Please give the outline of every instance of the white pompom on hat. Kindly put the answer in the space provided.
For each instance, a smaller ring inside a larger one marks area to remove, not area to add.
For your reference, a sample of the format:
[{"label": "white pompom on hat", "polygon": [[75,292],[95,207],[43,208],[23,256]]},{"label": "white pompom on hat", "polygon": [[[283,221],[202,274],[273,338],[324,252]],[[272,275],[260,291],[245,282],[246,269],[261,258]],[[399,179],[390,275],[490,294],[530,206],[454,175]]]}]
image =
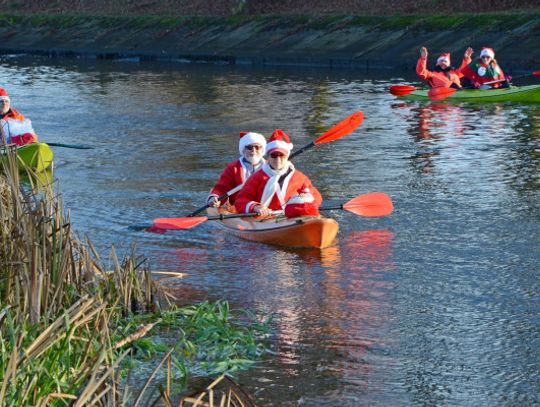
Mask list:
[{"label": "white pompom on hat", "polygon": [[253,132],[240,132],[239,149],[240,154],[243,154],[245,147],[252,144],[257,144],[261,145],[263,150],[264,150],[267,144],[265,137],[261,134]]},{"label": "white pompom on hat", "polygon": [[292,150],[293,146],[288,135],[280,129],[276,129],[272,134],[266,147],[266,154],[270,154],[272,151],[277,150],[283,153],[288,155]]},{"label": "white pompom on hat", "polygon": [[492,48],[487,47],[483,47],[480,53],[480,57],[489,56],[489,57],[494,58],[495,56],[495,54]]},{"label": "white pompom on hat", "polygon": [[441,53],[437,60],[437,64],[444,61],[445,62],[449,65],[450,65],[450,53]]}]

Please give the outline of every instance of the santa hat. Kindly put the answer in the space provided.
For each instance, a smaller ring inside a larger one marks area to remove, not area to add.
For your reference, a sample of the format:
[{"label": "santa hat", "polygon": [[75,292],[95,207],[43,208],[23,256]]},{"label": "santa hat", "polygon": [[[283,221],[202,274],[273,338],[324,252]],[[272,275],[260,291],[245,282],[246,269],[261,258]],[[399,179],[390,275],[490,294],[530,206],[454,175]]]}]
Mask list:
[{"label": "santa hat", "polygon": [[490,56],[488,57],[494,58],[495,55],[493,49],[488,47],[483,47],[480,53],[480,58],[486,56]]},{"label": "santa hat", "polygon": [[277,150],[287,155],[289,154],[293,147],[289,137],[286,133],[279,129],[276,129],[272,134],[266,147],[266,154],[270,154],[272,151]]},{"label": "santa hat", "polygon": [[310,191],[310,189],[304,184],[297,190],[297,194],[290,198],[287,204],[312,203],[314,200],[314,198]]},{"label": "santa hat", "polygon": [[444,61],[445,62],[449,65],[450,65],[450,53],[441,53],[437,60],[437,64]]},{"label": "santa hat", "polygon": [[261,134],[253,132],[240,132],[239,148],[240,154],[243,154],[245,147],[252,144],[257,144],[261,145],[263,150],[265,149],[266,145],[266,141],[265,137]]},{"label": "santa hat", "polygon": [[0,100],[10,100],[9,96],[6,90],[5,89],[0,87]]}]

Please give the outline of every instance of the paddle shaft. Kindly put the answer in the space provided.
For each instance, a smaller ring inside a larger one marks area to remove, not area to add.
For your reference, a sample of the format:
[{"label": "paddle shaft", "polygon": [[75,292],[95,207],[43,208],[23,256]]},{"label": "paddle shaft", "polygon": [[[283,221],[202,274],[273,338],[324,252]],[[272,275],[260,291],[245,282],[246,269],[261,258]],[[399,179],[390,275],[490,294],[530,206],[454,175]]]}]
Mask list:
[{"label": "paddle shaft", "polygon": [[[511,78],[513,79],[511,80],[518,79],[530,76],[538,76],[540,73],[540,71],[537,71],[530,73],[516,76]],[[488,82],[482,83],[485,85],[496,83],[508,81],[509,82],[511,81],[507,78],[503,78],[505,79],[496,80]]]},{"label": "paddle shaft", "polygon": [[83,145],[74,145],[61,143],[47,142],[46,144],[50,145],[48,146],[59,147],[76,149],[93,149],[94,147]]},{"label": "paddle shaft", "polygon": [[[315,142],[310,142],[310,143],[296,151],[289,156],[289,160],[293,158],[316,145]],[[241,184],[233,189],[218,197],[218,201],[221,201],[229,197],[240,190],[244,186]],[[206,205],[199,208],[187,216],[190,217],[195,216],[210,207],[210,204],[206,204]]]}]

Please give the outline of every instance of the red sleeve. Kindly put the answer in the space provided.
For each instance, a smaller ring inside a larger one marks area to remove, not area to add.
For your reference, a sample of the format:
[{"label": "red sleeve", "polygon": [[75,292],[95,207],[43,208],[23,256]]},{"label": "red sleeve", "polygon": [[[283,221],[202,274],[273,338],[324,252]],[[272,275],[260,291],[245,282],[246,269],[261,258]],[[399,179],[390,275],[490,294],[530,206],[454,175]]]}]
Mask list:
[{"label": "red sleeve", "polygon": [[234,204],[236,209],[240,213],[244,213],[248,212],[252,209],[255,204],[259,204],[260,197],[262,196],[262,192],[265,185],[265,175],[264,171],[260,170],[251,175],[245,183],[242,189],[239,191]]},{"label": "red sleeve", "polygon": [[427,71],[427,58],[424,58],[420,57],[417,62],[416,69],[416,71],[417,75],[421,77],[422,79],[427,80],[431,78],[432,74],[428,69]]},{"label": "red sleeve", "polygon": [[476,81],[476,73],[470,68],[470,64],[461,69],[461,73],[468,79],[472,81]]},{"label": "red sleeve", "polygon": [[238,170],[237,166],[238,160],[237,160],[230,163],[226,166],[217,182],[211,190],[209,194],[214,194],[220,196],[226,193],[238,185],[237,180],[236,174]]},{"label": "red sleeve", "polygon": [[464,72],[463,74],[464,69],[468,67],[468,66],[472,61],[470,57],[464,57],[460,66],[456,71],[456,73],[460,78],[464,76]]}]

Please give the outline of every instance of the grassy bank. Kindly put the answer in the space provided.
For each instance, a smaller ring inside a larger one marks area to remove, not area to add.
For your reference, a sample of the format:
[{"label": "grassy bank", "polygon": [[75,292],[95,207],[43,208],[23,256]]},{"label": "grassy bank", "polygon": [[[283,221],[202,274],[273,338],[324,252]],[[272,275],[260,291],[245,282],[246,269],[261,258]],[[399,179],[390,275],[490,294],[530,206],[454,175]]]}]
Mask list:
[{"label": "grassy bank", "polygon": [[[166,280],[155,281],[142,258],[133,252],[120,259],[111,251],[109,268],[105,268],[90,241],[83,242],[75,238],[54,183],[43,185],[44,179],[31,174],[23,181],[16,167],[15,156],[10,148],[0,167],[0,347],[0,405],[43,405],[106,406],[143,405],[153,399],[174,400],[186,387],[189,375],[205,376],[232,372],[249,366],[266,351],[260,341],[268,328],[253,317],[238,319],[226,302],[206,303],[181,308],[174,306],[174,299],[165,288]],[[137,368],[142,364],[159,367],[148,377],[148,384],[138,383],[138,388],[154,390],[161,387],[152,398],[143,391],[132,392],[125,381],[131,366]]]},{"label": "grassy bank", "polygon": [[335,28],[343,29],[361,26],[365,26],[380,30],[397,30],[405,28],[430,31],[435,30],[446,30],[473,27],[481,29],[511,30],[540,19],[540,8],[528,11],[488,12],[476,14],[460,12],[451,15],[431,14],[416,14],[385,16],[353,15],[236,15],[226,16],[160,15],[146,15],[142,16],[117,14],[111,15],[100,12],[92,15],[79,12],[56,13],[38,12],[34,13],[0,12],[0,23],[9,27],[53,27],[59,29],[94,26],[103,29],[121,28],[126,29],[141,29],[150,28],[173,29],[183,28],[194,29],[210,26],[221,26],[231,28],[251,23],[270,29],[281,27],[295,27],[305,29],[325,30]]}]

